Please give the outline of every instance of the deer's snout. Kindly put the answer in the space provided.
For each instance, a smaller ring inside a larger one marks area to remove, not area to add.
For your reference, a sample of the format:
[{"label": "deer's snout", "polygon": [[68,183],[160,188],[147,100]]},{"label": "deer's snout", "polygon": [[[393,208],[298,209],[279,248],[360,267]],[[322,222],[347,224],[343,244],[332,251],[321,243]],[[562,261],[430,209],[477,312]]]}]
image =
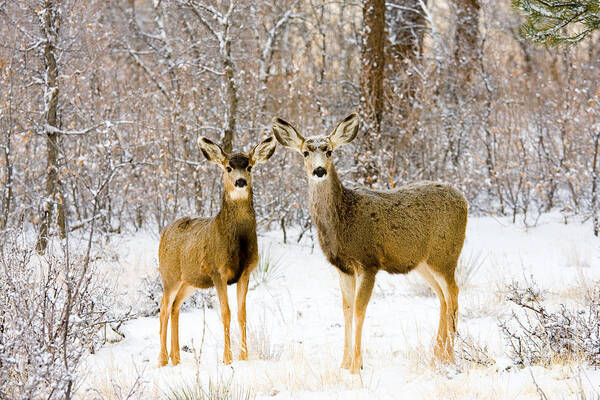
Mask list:
[{"label": "deer's snout", "polygon": [[236,180],[234,184],[237,187],[242,188],[246,186],[247,186],[247,181],[245,179],[241,178],[240,178]]},{"label": "deer's snout", "polygon": [[326,175],[327,173],[327,172],[323,167],[319,167],[313,170],[313,175],[314,175],[320,178]]}]

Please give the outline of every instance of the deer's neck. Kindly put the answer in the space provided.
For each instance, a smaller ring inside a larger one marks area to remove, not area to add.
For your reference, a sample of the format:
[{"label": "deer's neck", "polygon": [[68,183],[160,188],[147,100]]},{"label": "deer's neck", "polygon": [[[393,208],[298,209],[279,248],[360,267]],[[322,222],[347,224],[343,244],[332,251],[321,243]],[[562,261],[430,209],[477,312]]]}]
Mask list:
[{"label": "deer's neck", "polygon": [[223,222],[234,230],[239,227],[244,228],[250,225],[252,228],[255,224],[255,215],[253,205],[253,196],[252,189],[247,189],[249,190],[247,198],[237,198],[226,191],[223,193],[221,210],[215,218],[221,222]]},{"label": "deer's neck", "polygon": [[339,223],[342,212],[344,208],[344,193],[345,189],[340,180],[334,167],[332,165],[324,180],[319,181],[309,178],[309,192],[310,212],[313,219],[316,223],[319,230],[321,226],[327,226],[329,230]]}]

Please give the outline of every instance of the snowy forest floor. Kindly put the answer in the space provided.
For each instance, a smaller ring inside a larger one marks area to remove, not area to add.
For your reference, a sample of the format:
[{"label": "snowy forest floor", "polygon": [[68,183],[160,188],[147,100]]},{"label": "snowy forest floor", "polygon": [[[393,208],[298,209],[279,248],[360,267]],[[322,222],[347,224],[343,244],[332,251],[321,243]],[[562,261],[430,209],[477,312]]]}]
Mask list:
[{"label": "snowy forest floor", "polygon": [[[575,360],[558,362],[550,366],[518,367],[511,361],[506,341],[499,326],[500,322],[511,316],[512,305],[505,298],[510,282],[535,282],[545,293],[544,299],[552,308],[563,304],[576,307],[582,303],[585,293],[600,283],[600,242],[591,233],[591,222],[572,220],[566,225],[559,214],[543,216],[536,227],[527,228],[506,218],[480,217],[470,219],[459,273],[460,297],[458,348],[461,340],[483,350],[489,362],[484,365],[471,362],[459,355],[455,366],[432,363],[432,344],[438,321],[439,302],[416,273],[402,276],[379,273],[367,313],[363,335],[364,367],[359,377],[339,368],[343,347],[343,320],[337,271],[325,260],[317,243],[312,247],[309,236],[296,244],[297,233],[288,232],[288,244],[282,244],[282,233],[277,231],[259,235],[259,245],[278,267],[262,282],[255,283],[248,295],[249,361],[237,361],[238,343],[235,290],[229,287],[232,322],[234,362],[227,367],[221,363],[223,348],[222,327],[217,306],[183,312],[180,317],[181,365],[157,368],[159,345],[157,316],[134,319],[120,328],[126,338],[116,343],[108,343],[87,358],[81,372],[85,377],[79,392],[82,397],[114,398],[116,392],[124,399],[133,386],[147,398],[179,399],[199,381],[207,390],[211,385],[234,394],[232,398],[307,399],[331,398],[336,399],[372,398],[385,399],[537,399],[600,398],[600,371]],[[158,234],[141,232],[111,241],[113,260],[107,264],[122,296],[135,307],[141,296],[142,276],[156,277]]]}]

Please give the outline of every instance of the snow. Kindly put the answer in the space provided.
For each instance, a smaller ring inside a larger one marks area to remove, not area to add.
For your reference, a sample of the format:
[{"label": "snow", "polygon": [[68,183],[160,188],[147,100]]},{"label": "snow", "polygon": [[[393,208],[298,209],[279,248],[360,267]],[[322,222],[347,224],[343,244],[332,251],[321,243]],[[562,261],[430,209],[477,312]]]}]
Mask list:
[{"label": "snow", "polygon": [[[313,249],[308,238],[297,244],[295,232],[288,232],[289,244],[283,244],[280,231],[259,235],[260,246],[270,246],[273,259],[284,256],[283,276],[248,292],[248,321],[249,361],[237,361],[238,343],[235,290],[229,287],[234,363],[229,366],[222,365],[223,340],[218,308],[183,312],[180,317],[180,345],[195,350],[196,354],[181,350],[181,365],[157,368],[159,323],[157,317],[139,318],[120,328],[125,337],[121,342],[107,344],[85,361],[86,378],[80,393],[91,387],[98,391],[107,390],[117,382],[124,386],[131,385],[140,376],[143,388],[152,397],[161,398],[184,385],[193,385],[198,377],[205,384],[211,379],[229,381],[252,392],[257,398],[284,399],[358,399],[505,398],[540,399],[537,386],[552,398],[572,398],[582,391],[594,398],[600,393],[600,371],[575,363],[521,369],[513,365],[507,355],[498,322],[511,313],[502,292],[511,281],[536,281],[556,304],[577,302],[584,285],[597,285],[600,278],[600,241],[592,235],[591,221],[565,223],[559,214],[542,216],[537,226],[526,228],[505,218],[481,217],[469,219],[464,255],[482,254],[484,261],[471,282],[461,290],[459,332],[486,348],[495,364],[487,367],[471,365],[461,359],[454,365],[442,365],[432,362],[432,340],[437,327],[439,306],[436,297],[416,295],[413,287],[419,276],[394,276],[380,272],[367,313],[363,335],[364,368],[359,377],[339,368],[343,347],[343,321],[337,271],[327,263],[317,244]],[[115,241],[121,270],[120,284],[130,293],[135,293],[142,274],[156,274],[157,234],[140,233]],[[271,355],[260,360],[258,353]]]}]

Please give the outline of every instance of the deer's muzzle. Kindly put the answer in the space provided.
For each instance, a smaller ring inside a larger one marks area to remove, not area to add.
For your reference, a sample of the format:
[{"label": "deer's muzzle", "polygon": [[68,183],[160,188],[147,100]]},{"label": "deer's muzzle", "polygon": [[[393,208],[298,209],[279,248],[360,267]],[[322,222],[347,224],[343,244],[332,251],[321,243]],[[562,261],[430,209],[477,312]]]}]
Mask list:
[{"label": "deer's muzzle", "polygon": [[246,186],[247,186],[247,181],[245,179],[241,178],[240,178],[236,180],[234,184],[237,187],[242,188]]},{"label": "deer's muzzle", "polygon": [[326,175],[327,173],[327,172],[323,167],[319,167],[313,170],[313,175],[314,175],[320,178]]}]

